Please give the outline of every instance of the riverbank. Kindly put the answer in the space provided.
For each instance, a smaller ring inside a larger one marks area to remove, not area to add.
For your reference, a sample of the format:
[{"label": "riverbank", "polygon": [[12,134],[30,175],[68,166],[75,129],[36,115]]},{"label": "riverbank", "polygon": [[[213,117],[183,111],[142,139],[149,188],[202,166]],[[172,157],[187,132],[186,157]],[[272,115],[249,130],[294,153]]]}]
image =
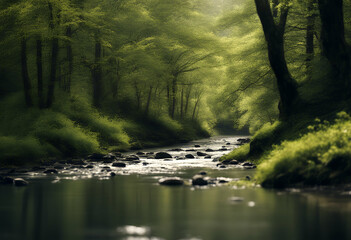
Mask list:
[{"label": "riverbank", "polygon": [[[307,236],[314,240],[323,236],[337,236],[338,240],[348,239],[351,233],[351,229],[346,227],[350,217],[350,188],[336,191],[290,189],[286,190],[268,190],[259,187],[237,186],[238,180],[254,177],[256,169],[247,169],[243,166],[227,164],[225,168],[219,167],[217,157],[227,154],[239,145],[238,139],[245,136],[219,136],[166,147],[147,149],[122,153],[123,160],[132,155],[138,155],[140,162],[114,160],[110,163],[85,159],[83,165],[62,162],[42,167],[46,169],[56,169],[57,173],[44,173],[44,169],[31,172],[14,173],[9,177],[21,177],[29,183],[26,187],[18,187],[0,183],[0,202],[2,218],[0,220],[0,239],[43,239],[66,240],[101,239],[153,239],[166,240],[170,239],[229,240],[234,238],[241,240],[247,239],[258,240],[302,239]],[[158,184],[162,178],[177,177],[185,181],[183,186],[165,186]],[[208,177],[208,185],[194,186],[192,182],[196,175],[205,173],[204,178]],[[165,159],[148,159],[151,155],[155,157],[157,152],[167,152],[173,158]],[[117,162],[125,163],[126,167],[112,166]],[[198,156],[197,151],[212,157]],[[185,158],[189,153],[196,158]]]},{"label": "riverbank", "polygon": [[[290,130],[286,130],[288,123],[280,123],[278,122],[271,126],[267,126],[256,133],[251,142],[223,157],[221,161],[230,159],[249,160],[259,164],[258,171],[255,177],[257,182],[264,187],[284,188],[287,187],[304,187],[326,185],[331,185],[346,184],[351,182],[350,174],[351,170],[351,117],[344,112],[339,112],[335,118],[331,121],[316,119],[309,124],[301,125],[301,130],[294,133],[295,137],[283,138]],[[278,145],[268,147],[267,144],[274,142]],[[293,129],[297,129],[296,125]]]},{"label": "riverbank", "polygon": [[70,158],[81,158],[93,153],[105,154],[116,151],[124,151],[149,147],[163,146],[210,136],[209,131],[197,121],[185,120],[180,121],[172,119],[165,115],[155,116],[126,116],[122,118],[115,114],[98,111],[79,99],[62,99],[50,109],[28,108],[22,103],[20,96],[14,95],[0,102],[0,109],[2,113],[0,117],[0,165],[13,165],[34,164],[46,159],[53,159],[60,160]]}]

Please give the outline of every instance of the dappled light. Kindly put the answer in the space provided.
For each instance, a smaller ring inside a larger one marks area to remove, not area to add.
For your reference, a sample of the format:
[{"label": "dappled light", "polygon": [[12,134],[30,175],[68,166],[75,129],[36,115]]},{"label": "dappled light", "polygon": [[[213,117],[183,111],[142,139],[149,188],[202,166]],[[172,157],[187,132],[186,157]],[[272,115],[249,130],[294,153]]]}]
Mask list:
[{"label": "dappled light", "polygon": [[350,58],[351,24],[351,0],[1,0],[0,8],[0,239],[67,240],[99,239],[150,240],[212,240],[351,239],[351,202],[351,62]]}]

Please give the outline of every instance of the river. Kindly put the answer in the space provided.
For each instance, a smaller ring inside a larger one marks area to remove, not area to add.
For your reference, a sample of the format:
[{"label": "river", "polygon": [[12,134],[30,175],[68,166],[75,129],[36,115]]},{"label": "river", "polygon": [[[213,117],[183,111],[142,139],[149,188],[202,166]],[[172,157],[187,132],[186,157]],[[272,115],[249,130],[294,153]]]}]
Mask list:
[{"label": "river", "polygon": [[[247,240],[332,239],[351,239],[351,192],[340,190],[305,190],[291,189],[283,191],[263,189],[259,187],[254,188],[236,187],[231,184],[220,184],[202,187],[187,185],[176,187],[162,186],[157,183],[161,177],[176,176],[187,180],[200,171],[206,171],[208,176],[234,180],[248,176],[253,177],[255,170],[248,170],[238,167],[217,168],[214,158],[228,152],[234,147],[238,137],[222,136],[165,148],[143,150],[147,152],[165,151],[171,148],[181,148],[183,151],[168,151],[174,157],[172,161],[149,159],[142,159],[146,164],[132,164],[124,168],[112,168],[110,164],[96,163],[90,168],[62,168],[58,174],[49,175],[38,172],[25,173],[22,177],[31,183],[25,187],[17,187],[6,185],[0,185],[0,239],[71,240],[125,239],[130,240],[177,240],[184,239],[223,240],[228,239]],[[195,145],[201,145],[194,150],[204,152],[209,148],[222,151],[210,152],[211,159],[202,158],[175,160],[175,156],[183,156],[191,152]],[[114,171],[116,176],[110,177],[110,172],[106,167]]]}]

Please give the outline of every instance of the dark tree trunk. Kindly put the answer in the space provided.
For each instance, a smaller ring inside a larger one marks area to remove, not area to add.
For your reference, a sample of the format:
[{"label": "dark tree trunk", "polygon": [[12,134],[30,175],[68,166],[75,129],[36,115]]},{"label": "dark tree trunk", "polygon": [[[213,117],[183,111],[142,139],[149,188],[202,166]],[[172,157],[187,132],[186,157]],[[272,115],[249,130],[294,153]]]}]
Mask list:
[{"label": "dark tree trunk", "polygon": [[[55,37],[52,40],[51,59],[51,66],[49,80],[48,88],[47,97],[46,107],[49,108],[52,106],[54,97],[54,92],[56,79],[57,67],[58,54],[59,48],[59,44],[58,39],[59,38]],[[52,31],[55,28],[53,14],[53,9],[51,3],[48,3],[50,16],[50,27]]]},{"label": "dark tree trunk", "polygon": [[141,91],[140,91],[137,83],[135,80],[134,84],[135,92],[136,99],[137,109],[140,110],[141,108]]},{"label": "dark tree trunk", "polygon": [[350,71],[349,69],[350,65],[350,60],[349,56],[347,52],[347,45],[345,39],[344,21],[343,12],[343,0],[318,0],[321,21],[322,23],[321,38],[322,48],[322,52],[326,57],[329,61],[333,69],[335,75],[341,87],[345,89],[348,97],[350,97],[351,90],[349,81]]},{"label": "dark tree trunk", "polygon": [[56,38],[55,37],[52,41],[51,60],[51,67],[49,80],[48,89],[47,100],[46,107],[49,108],[52,106],[53,101],[54,97],[54,93],[56,78],[57,66],[58,52],[59,48],[58,39]]},{"label": "dark tree trunk", "polygon": [[272,69],[275,74],[277,81],[278,88],[280,96],[280,105],[279,103],[280,117],[282,119],[286,119],[292,114],[293,110],[293,103],[297,100],[298,96],[297,87],[297,83],[292,77],[288,69],[287,64],[285,59],[284,46],[284,37],[285,27],[287,19],[288,13],[288,8],[282,8],[281,11],[279,22],[277,25],[274,20],[270,5],[268,0],[255,0],[257,12],[262,24],[264,33],[268,46],[268,52],[270,64]]},{"label": "dark tree trunk", "polygon": [[36,42],[36,46],[37,52],[36,56],[37,74],[37,84],[38,98],[39,108],[44,108],[44,104],[43,87],[43,77],[42,58],[42,43],[41,39],[38,39]]},{"label": "dark tree trunk", "polygon": [[150,86],[148,95],[147,102],[145,109],[145,115],[148,116],[149,112],[150,105],[151,103],[151,99],[153,87],[151,86]]},{"label": "dark tree trunk", "polygon": [[22,38],[21,41],[21,68],[22,78],[24,90],[25,102],[27,106],[28,107],[34,106],[33,105],[33,103],[31,95],[31,85],[28,72],[27,57],[27,40],[24,38]]},{"label": "dark tree trunk", "polygon": [[65,84],[65,92],[66,90],[69,94],[71,90],[72,75],[73,73],[73,53],[71,41],[72,35],[72,29],[69,25],[66,30],[66,35],[69,39],[68,43],[67,41],[66,51],[68,64],[68,69]]},{"label": "dark tree trunk", "polygon": [[189,101],[190,99],[191,90],[192,86],[190,85],[189,84],[186,94],[185,103],[184,112],[184,116],[186,116],[188,112]]},{"label": "dark tree trunk", "polygon": [[183,114],[184,100],[184,86],[182,86],[181,95],[180,111],[180,118],[183,119]]},{"label": "dark tree trunk", "polygon": [[314,43],[315,25],[315,21],[316,15],[314,12],[314,6],[315,0],[310,0],[308,4],[307,11],[308,16],[307,17],[307,21],[306,40],[306,68],[308,77],[310,78],[312,69],[311,62],[313,60],[314,56]]},{"label": "dark tree trunk", "polygon": [[119,90],[120,74],[120,65],[119,60],[116,60],[116,73],[115,77],[116,75],[115,83],[113,85],[113,90],[112,88],[113,94],[113,98],[116,99],[117,99]]},{"label": "dark tree trunk", "polygon": [[167,86],[167,95],[168,109],[169,116],[171,116],[172,109],[171,104],[170,88],[169,84],[168,83]]},{"label": "dark tree trunk", "polygon": [[196,99],[193,111],[192,116],[192,120],[195,120],[196,112],[200,99],[200,97]]},{"label": "dark tree trunk", "polygon": [[100,108],[101,106],[102,83],[102,71],[101,62],[102,47],[100,41],[96,41],[95,44],[95,57],[94,64],[92,68],[93,91],[93,104],[96,108]]}]

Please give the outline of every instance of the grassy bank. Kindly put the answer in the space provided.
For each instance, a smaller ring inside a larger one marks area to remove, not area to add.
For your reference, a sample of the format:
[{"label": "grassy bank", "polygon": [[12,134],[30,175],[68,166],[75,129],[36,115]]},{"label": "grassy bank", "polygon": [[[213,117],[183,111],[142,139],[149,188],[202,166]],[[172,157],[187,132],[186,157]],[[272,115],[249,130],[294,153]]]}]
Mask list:
[{"label": "grassy bank", "polygon": [[307,186],[336,184],[351,183],[351,117],[344,112],[340,112],[332,117],[328,115],[329,120],[322,121],[318,119],[307,121],[301,121],[296,125],[292,125],[288,123],[277,122],[272,125],[267,125],[254,135],[251,143],[243,146],[235,150],[231,153],[223,157],[222,160],[228,159],[249,160],[259,164],[256,179],[263,187],[271,187],[280,188],[294,186],[302,187]]},{"label": "grassy bank", "polygon": [[180,122],[166,116],[137,118],[126,118],[122,119],[115,115],[102,114],[84,101],[77,99],[57,100],[57,104],[51,109],[27,108],[22,102],[22,96],[14,95],[0,101],[0,165],[17,165],[30,163],[49,158],[81,157],[97,152],[122,151],[144,147],[157,146],[187,141],[197,138],[210,136],[208,132],[197,122],[186,121]]}]

